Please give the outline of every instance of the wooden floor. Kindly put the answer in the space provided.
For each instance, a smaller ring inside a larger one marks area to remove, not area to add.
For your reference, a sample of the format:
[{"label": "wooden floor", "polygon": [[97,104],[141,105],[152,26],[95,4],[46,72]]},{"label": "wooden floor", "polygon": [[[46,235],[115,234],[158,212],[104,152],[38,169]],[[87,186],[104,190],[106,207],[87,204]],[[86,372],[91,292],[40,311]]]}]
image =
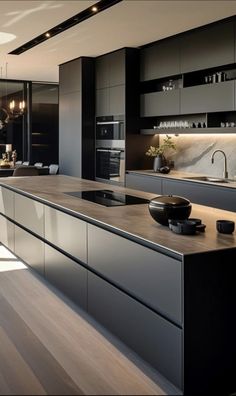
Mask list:
[{"label": "wooden floor", "polygon": [[0,245],[0,395],[107,395],[152,395],[177,394],[176,390],[133,353],[86,314],[63,296],[18,260],[4,247]]}]

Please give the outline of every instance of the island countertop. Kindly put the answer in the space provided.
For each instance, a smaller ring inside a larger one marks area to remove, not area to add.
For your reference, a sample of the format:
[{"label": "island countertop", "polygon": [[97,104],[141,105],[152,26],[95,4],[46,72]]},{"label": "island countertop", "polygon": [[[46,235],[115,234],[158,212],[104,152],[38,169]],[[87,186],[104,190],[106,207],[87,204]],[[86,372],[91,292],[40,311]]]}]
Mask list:
[{"label": "island countertop", "polygon": [[131,205],[114,207],[107,207],[64,194],[67,192],[107,189],[149,199],[153,198],[156,195],[122,187],[61,175],[26,177],[8,178],[3,178],[0,183],[3,186],[37,200],[47,205],[50,205],[67,213],[135,241],[156,250],[180,259],[185,255],[209,252],[212,251],[236,248],[236,234],[219,234],[216,229],[216,219],[226,219],[236,221],[236,213],[194,204],[192,204],[192,211],[190,217],[200,218],[206,226],[206,232],[197,234],[192,236],[177,235],[170,231],[168,227],[162,226],[154,221],[148,211],[148,204]]}]

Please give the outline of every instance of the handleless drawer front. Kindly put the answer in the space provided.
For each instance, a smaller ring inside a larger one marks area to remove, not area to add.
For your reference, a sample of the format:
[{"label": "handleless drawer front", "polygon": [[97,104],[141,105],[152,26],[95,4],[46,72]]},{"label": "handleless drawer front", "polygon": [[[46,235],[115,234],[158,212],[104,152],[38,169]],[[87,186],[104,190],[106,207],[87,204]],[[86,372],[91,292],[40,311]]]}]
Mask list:
[{"label": "handleless drawer front", "polygon": [[10,249],[10,250],[14,251],[14,225],[11,221],[7,220],[4,216],[0,215],[0,242]]},{"label": "handleless drawer front", "polygon": [[30,266],[34,269],[39,273],[44,276],[44,244],[41,240],[29,233],[19,227],[15,225],[15,254],[18,256]]},{"label": "handleless drawer front", "polygon": [[155,116],[174,115],[180,113],[180,89],[175,89],[175,90],[142,94],[140,104],[141,117]]},{"label": "handleless drawer front", "polygon": [[234,111],[234,81],[228,81],[226,82],[211,84],[202,85],[191,87],[185,88],[181,90],[181,114],[194,113],[228,111]]},{"label": "handleless drawer front", "polygon": [[44,238],[44,205],[32,199],[19,194],[15,193],[15,221],[31,231]]},{"label": "handleless drawer front", "polygon": [[88,272],[88,312],[140,355],[180,389],[182,388],[182,360],[181,356],[182,342],[182,331],[141,304],[90,272]]},{"label": "handleless drawer front", "polygon": [[10,218],[14,219],[14,192],[5,188],[1,186],[0,187],[0,213],[1,213],[9,217]]},{"label": "handleless drawer front", "polygon": [[45,275],[46,279],[50,282],[76,303],[82,307],[82,308],[87,309],[87,270],[67,257],[51,247],[45,244]]},{"label": "handleless drawer front", "polygon": [[112,282],[141,301],[165,316],[180,324],[182,323],[181,279],[182,267],[181,262],[139,245],[122,237],[118,236],[92,225],[88,225],[88,265]]},{"label": "handleless drawer front", "polygon": [[87,226],[86,222],[67,214],[55,209],[45,206],[45,239],[69,254],[75,258],[87,264]]}]

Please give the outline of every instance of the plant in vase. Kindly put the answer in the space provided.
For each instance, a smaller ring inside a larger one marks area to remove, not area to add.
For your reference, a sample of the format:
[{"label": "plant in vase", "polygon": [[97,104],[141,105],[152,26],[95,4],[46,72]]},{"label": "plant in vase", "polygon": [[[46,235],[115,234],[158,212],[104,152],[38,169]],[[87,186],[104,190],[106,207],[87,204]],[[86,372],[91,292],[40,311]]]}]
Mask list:
[{"label": "plant in vase", "polygon": [[156,147],[151,145],[146,153],[147,156],[154,157],[153,167],[154,171],[154,172],[158,172],[160,168],[166,166],[167,162],[167,161],[164,155],[165,151],[169,149],[176,150],[176,145],[173,141],[171,136],[167,135],[166,136],[163,140],[163,142],[160,146]]}]

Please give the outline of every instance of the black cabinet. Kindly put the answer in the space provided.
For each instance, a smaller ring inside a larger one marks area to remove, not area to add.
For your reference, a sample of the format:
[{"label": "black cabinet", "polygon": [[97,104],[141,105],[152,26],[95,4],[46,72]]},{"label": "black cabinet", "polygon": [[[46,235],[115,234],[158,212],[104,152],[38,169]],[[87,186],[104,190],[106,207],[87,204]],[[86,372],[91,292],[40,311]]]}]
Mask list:
[{"label": "black cabinet", "polygon": [[34,236],[30,233],[15,225],[15,230],[14,234],[15,240],[15,248],[14,250],[15,254],[23,260],[31,267],[41,275],[44,276],[44,242]]},{"label": "black cabinet", "polygon": [[112,86],[121,85],[125,84],[125,49],[123,49],[101,56],[96,59],[96,89],[106,88]]},{"label": "black cabinet", "polygon": [[145,48],[141,50],[140,59],[140,80],[145,81],[165,77],[180,74],[180,40],[175,38],[168,39],[163,40],[149,47]]},{"label": "black cabinet", "polygon": [[125,83],[126,75],[125,71],[126,63],[126,49],[122,49],[102,56],[96,59],[96,116],[120,115],[125,113]]},{"label": "black cabinet", "polygon": [[235,198],[236,190],[233,188],[227,188],[198,183],[196,182],[171,180],[163,179],[162,186],[163,194],[173,194],[183,196],[187,198],[192,202],[212,207],[214,207],[231,211],[236,211],[236,202]]},{"label": "black cabinet", "polygon": [[126,187],[135,189],[147,192],[158,194],[162,194],[162,179],[154,176],[154,177],[138,174],[131,173],[127,173],[126,176]]},{"label": "black cabinet", "polygon": [[[119,236],[95,226],[88,225],[88,264],[90,268],[127,292],[162,315],[180,325],[182,324],[182,294],[181,287],[182,267],[181,262],[152,250]],[[171,290],[171,293],[166,293],[166,290]],[[101,250],[101,246],[107,247]]]},{"label": "black cabinet", "polygon": [[167,321],[135,300],[97,276],[89,272],[88,275],[88,312],[123,341],[179,388],[182,389],[182,330]]},{"label": "black cabinet", "polygon": [[94,172],[95,168],[94,161],[94,149],[95,151],[94,133],[95,123],[94,119],[95,113],[95,100],[94,79],[95,81],[94,59],[86,57],[82,57],[60,65],[59,70],[59,138],[59,159],[60,173],[71,176],[82,177],[88,179],[94,179]]},{"label": "black cabinet", "polygon": [[141,117],[163,116],[166,115],[178,115],[180,112],[180,89],[168,91],[162,92],[156,92],[148,93],[141,95],[140,102],[140,113]]},{"label": "black cabinet", "polygon": [[77,263],[67,257],[53,248],[46,244],[45,245],[45,275],[46,279],[50,282],[67,296],[84,309],[87,309],[87,270]]},{"label": "black cabinet", "polygon": [[180,98],[181,114],[195,114],[199,113],[212,112],[231,111],[235,110],[235,82],[233,81],[221,82],[223,83],[201,85],[185,88],[181,90]]},{"label": "black cabinet", "polygon": [[184,34],[181,38],[181,50],[180,61],[181,73],[210,68],[223,65],[234,63],[234,21],[226,21],[218,23],[207,25],[201,28]]}]

